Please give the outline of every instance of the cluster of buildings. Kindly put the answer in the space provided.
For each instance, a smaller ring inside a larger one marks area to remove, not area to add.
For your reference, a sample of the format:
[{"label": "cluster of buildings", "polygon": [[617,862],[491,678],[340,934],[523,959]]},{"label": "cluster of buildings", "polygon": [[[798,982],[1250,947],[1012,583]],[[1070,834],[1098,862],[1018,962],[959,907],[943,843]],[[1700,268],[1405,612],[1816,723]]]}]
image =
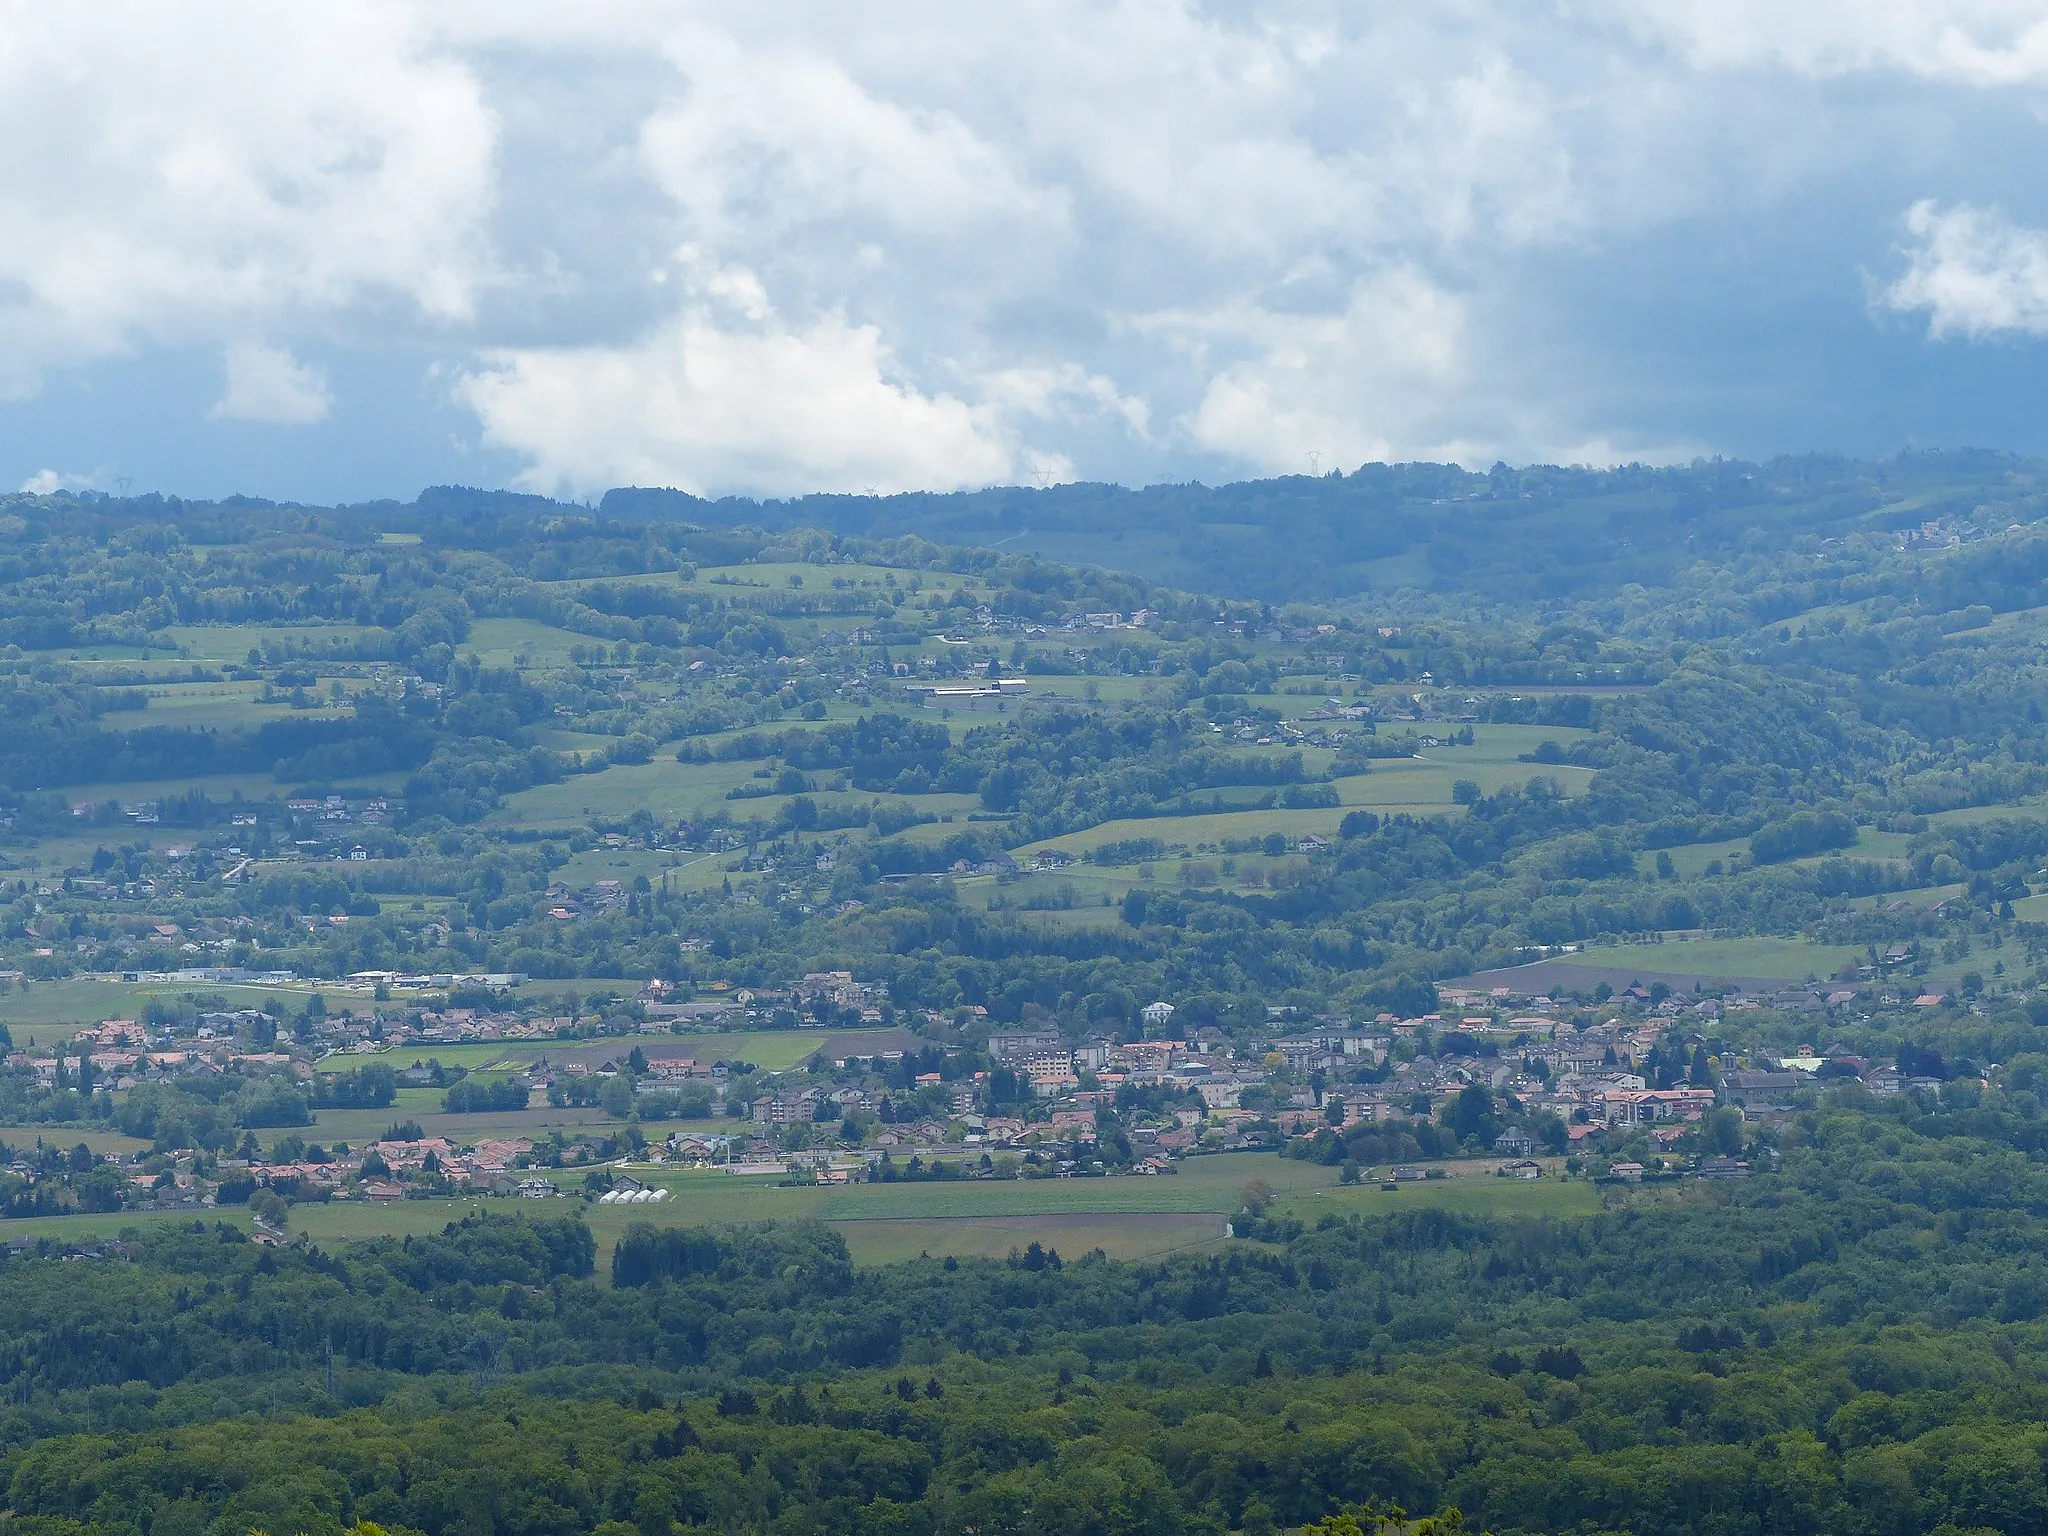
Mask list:
[{"label": "cluster of buildings", "polygon": [[[347,1198],[350,1194],[381,1202],[405,1198],[408,1179],[431,1177],[460,1190],[505,1195],[537,1192],[519,1187],[540,1177],[529,1171],[535,1144],[528,1138],[486,1138],[470,1146],[459,1146],[442,1136],[401,1140],[382,1139],[328,1158],[240,1164],[256,1182],[283,1191],[320,1198]],[[226,1162],[222,1169],[231,1175],[237,1165]]]}]

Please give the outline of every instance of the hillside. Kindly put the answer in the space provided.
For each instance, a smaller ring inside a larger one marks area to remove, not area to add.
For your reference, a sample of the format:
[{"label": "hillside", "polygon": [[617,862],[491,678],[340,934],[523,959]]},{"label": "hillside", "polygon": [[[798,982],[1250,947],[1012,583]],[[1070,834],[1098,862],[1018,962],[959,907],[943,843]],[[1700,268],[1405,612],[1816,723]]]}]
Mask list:
[{"label": "hillside", "polygon": [[7,1237],[0,1470],[24,1533],[221,1531],[723,1530],[1343,1532],[2030,1529],[2044,1492],[2031,1376],[2043,1295],[2032,1260],[2048,1074],[2048,530],[2022,461],[1936,457],[1606,473],[1405,468],[1251,486],[711,505],[619,491],[594,508],[461,489],[342,509],[66,495],[8,499],[0,561],[0,1236]]}]

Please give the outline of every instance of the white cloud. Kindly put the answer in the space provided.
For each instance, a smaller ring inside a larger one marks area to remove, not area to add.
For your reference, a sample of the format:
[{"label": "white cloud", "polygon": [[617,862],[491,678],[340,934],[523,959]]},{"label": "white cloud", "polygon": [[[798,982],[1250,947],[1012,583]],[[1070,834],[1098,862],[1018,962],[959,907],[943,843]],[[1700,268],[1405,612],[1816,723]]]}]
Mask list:
[{"label": "white cloud", "polygon": [[1087,371],[1075,363],[1048,366],[1025,366],[1001,370],[981,380],[981,395],[1007,417],[1026,417],[1044,421],[1078,422],[1104,419],[1119,424],[1131,437],[1142,440],[1150,436],[1151,406],[1144,398],[1123,393],[1112,378]]},{"label": "white cloud", "polygon": [[1977,339],[2003,334],[2048,335],[2048,233],[2018,226],[1997,210],[1961,204],[1945,209],[1925,200],[1908,210],[1905,226],[1913,239],[1907,271],[1882,292],[1882,303],[1898,312],[1928,312],[1930,335],[1937,338],[1958,334]]},{"label": "white cloud", "polygon": [[156,342],[217,342],[250,329],[374,305],[398,305],[435,324],[466,318],[489,268],[479,226],[493,199],[495,124],[468,65],[433,51],[404,7],[374,3],[333,11],[200,0],[181,6],[128,5],[113,12],[13,4],[0,11],[0,208],[0,389],[31,392],[45,369]]},{"label": "white cloud", "polygon": [[[1689,441],[1685,423],[1642,422],[1626,379],[1649,377],[1663,316],[1604,330],[1602,272],[1648,317],[1660,239],[1737,252],[1672,299],[1675,312],[1750,304],[1738,285],[1802,259],[1835,264],[1797,292],[1853,307],[1891,209],[1940,193],[1910,234],[1907,271],[1875,303],[1928,314],[1935,334],[2042,333],[2033,239],[1980,207],[2030,190],[2042,130],[2026,116],[2048,74],[2048,17],[2039,0],[1465,0],[1442,6],[1338,6],[1327,0],[1022,0],[982,8],[925,0],[787,6],[735,0],[262,7],[242,0],[128,1],[116,10],[0,4],[0,395],[31,393],[50,369],[112,356],[229,349],[229,385],[217,415],[355,427],[292,351],[430,353],[466,380],[454,396],[531,484],[595,490],[615,478],[668,478],[719,490],[970,483],[1012,475],[1180,475],[1414,453],[1523,457],[1565,446]],[[1814,236],[1859,196],[1864,224]]]},{"label": "white cloud", "polygon": [[291,425],[308,425],[326,418],[332,399],[325,370],[296,361],[288,351],[256,343],[242,342],[230,346],[225,353],[227,389],[210,413],[213,418]]},{"label": "white cloud", "polygon": [[1299,473],[1394,457],[1470,458],[1484,449],[1443,436],[1443,397],[1469,377],[1466,303],[1410,267],[1397,267],[1359,281],[1341,311],[1290,315],[1251,305],[1204,314],[1162,315],[1148,322],[1202,358],[1214,350],[1249,350],[1249,354],[1216,370],[1185,426],[1194,443],[1272,472]]},{"label": "white cloud", "polygon": [[775,315],[753,274],[731,268],[706,271],[684,311],[629,346],[501,349],[459,383],[457,392],[480,417],[487,441],[516,452],[529,464],[524,483],[552,491],[589,491],[619,484],[670,485],[704,495],[744,489],[780,494],[819,490],[956,488],[1013,478],[1020,460],[991,409],[903,383],[879,331],[830,314],[796,328]]},{"label": "white cloud", "polygon": [[1059,217],[1058,197],[1022,183],[1006,156],[947,107],[888,101],[862,85],[842,63],[815,49],[777,44],[748,49],[725,31],[693,25],[668,39],[667,52],[683,81],[680,97],[661,106],[643,126],[642,147],[654,179],[680,206],[699,239],[769,234],[850,214],[869,215],[901,230],[926,235],[950,233],[992,219]]},{"label": "white cloud", "polygon": [[26,478],[19,487],[22,493],[34,495],[50,495],[62,490],[100,489],[108,476],[105,470],[86,472],[67,472],[45,467]]},{"label": "white cloud", "polygon": [[1621,0],[1604,7],[1622,25],[1675,46],[1696,66],[1738,69],[1762,64],[1822,77],[1882,70],[1993,88],[2048,80],[2048,18],[2036,0],[1809,0],[1793,5],[1777,0],[1722,0],[1710,5],[1691,0]]}]

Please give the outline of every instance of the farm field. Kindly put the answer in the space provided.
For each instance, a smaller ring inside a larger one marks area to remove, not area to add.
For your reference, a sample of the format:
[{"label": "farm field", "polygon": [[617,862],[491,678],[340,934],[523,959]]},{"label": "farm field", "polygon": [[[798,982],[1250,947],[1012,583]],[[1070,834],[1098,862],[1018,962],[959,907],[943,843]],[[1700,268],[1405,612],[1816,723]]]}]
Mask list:
[{"label": "farm field", "polygon": [[558,668],[570,665],[572,649],[585,650],[594,643],[592,638],[527,618],[484,618],[473,621],[463,654],[476,654],[488,667]]},{"label": "farm field", "polygon": [[1716,976],[1781,979],[1791,983],[1811,977],[1825,979],[1844,963],[1861,958],[1860,948],[1820,945],[1800,938],[1755,938],[1675,940],[1658,945],[1584,946],[1569,963],[1618,971],[1639,967],[1643,970]]},{"label": "farm field", "polygon": [[1225,1218],[1214,1215],[1171,1215],[1126,1213],[1114,1215],[1047,1215],[920,1220],[867,1219],[834,1221],[858,1265],[883,1265],[920,1257],[1004,1257],[1037,1242],[1069,1259],[1099,1249],[1111,1258],[1128,1261],[1155,1259],[1168,1254],[1215,1247],[1224,1243]]},{"label": "farm field", "polygon": [[1926,910],[1967,892],[1966,883],[1958,882],[1952,884],[1920,887],[1891,891],[1853,899],[1851,906],[1865,910],[1903,905],[1906,910]]},{"label": "farm field", "polygon": [[[20,1047],[32,1042],[46,1047],[70,1036],[78,1028],[111,1018],[135,1018],[152,998],[202,994],[223,999],[228,1009],[257,1008],[267,1001],[285,1001],[294,1011],[304,1007],[311,988],[272,988],[204,983],[148,984],[67,978],[34,982],[0,994],[0,1022],[8,1026]],[[349,1005],[346,995],[329,991],[323,997],[336,1012]]]},{"label": "farm field", "polygon": [[[444,1089],[401,1089],[398,1103],[382,1109],[318,1109],[312,1126],[285,1132],[261,1132],[258,1137],[269,1147],[281,1134],[295,1134],[314,1141],[343,1141],[355,1146],[380,1139],[394,1123],[415,1121],[427,1137],[443,1137],[460,1146],[488,1139],[528,1138],[539,1142],[553,1132],[608,1135],[622,1125],[595,1107],[556,1107],[544,1104],[525,1110],[449,1114],[441,1111]],[[650,1135],[662,1134],[651,1123],[647,1128]]]},{"label": "farm field", "polygon": [[767,560],[734,565],[700,565],[694,583],[683,583],[678,572],[621,578],[619,583],[652,581],[673,585],[735,586],[780,590],[789,589],[792,576],[801,579],[805,590],[834,592],[834,578],[857,585],[866,582],[883,588],[892,575],[903,591],[909,592],[911,579],[918,579],[918,594],[947,593],[963,588],[971,593],[981,587],[973,576],[940,570],[908,572],[901,568],[851,562],[820,566],[812,563]]},{"label": "farm field", "polygon": [[798,1029],[647,1035],[589,1040],[415,1043],[372,1053],[352,1052],[330,1058],[324,1065],[329,1069],[376,1060],[400,1068],[431,1058],[474,1071],[498,1065],[517,1066],[542,1058],[554,1061],[599,1059],[627,1054],[637,1044],[650,1055],[674,1054],[707,1060],[745,1060],[767,1071],[783,1071],[821,1051],[850,1052],[902,1048],[916,1041],[899,1030]]},{"label": "farm field", "polygon": [[[1256,1176],[1281,1189],[1333,1181],[1335,1172],[1262,1154],[1190,1160],[1182,1189],[1168,1196],[1176,1177],[1029,1181],[970,1185],[887,1185],[783,1189],[758,1179],[712,1174],[656,1174],[654,1181],[680,1191],[676,1199],[649,1207],[604,1206],[565,1198],[577,1175],[572,1170],[552,1175],[566,1190],[562,1200],[531,1201],[469,1196],[376,1204],[363,1200],[293,1206],[289,1230],[321,1243],[432,1233],[471,1210],[522,1212],[542,1216],[578,1209],[591,1226],[603,1256],[635,1220],[675,1226],[781,1219],[821,1219],[840,1228],[863,1263],[887,1263],[919,1253],[1003,1254],[1035,1239],[1071,1255],[1099,1246],[1119,1257],[1149,1256],[1221,1238],[1221,1219],[1235,1208],[1244,1183]],[[62,1241],[114,1236],[122,1229],[197,1219],[249,1226],[245,1210],[228,1208],[189,1212],[127,1212],[0,1221],[0,1238],[35,1235]]]},{"label": "farm field", "polygon": [[344,711],[325,706],[298,710],[281,700],[265,703],[260,700],[260,683],[184,683],[151,684],[144,690],[148,701],[146,710],[131,717],[137,725],[197,728],[249,728],[274,719],[298,718],[337,719]]},{"label": "farm field", "polygon": [[1474,782],[1488,795],[1541,778],[1553,779],[1567,796],[1582,793],[1592,776],[1592,770],[1564,765],[1538,765],[1476,757],[1460,759],[1452,755],[1458,748],[1428,749],[1416,758],[1375,760],[1369,774],[1336,781],[1345,805],[1398,811],[1415,807],[1452,807],[1452,787],[1459,779]]},{"label": "farm field", "polygon": [[1777,987],[1828,979],[1840,966],[1862,960],[1862,949],[1821,945],[1797,938],[1749,938],[1717,940],[1675,938],[1660,944],[1586,945],[1577,952],[1519,966],[1496,969],[1455,979],[1451,985],[1507,986],[1519,991],[1546,992],[1555,987],[1570,992],[1588,992],[1603,982],[1617,992],[1637,982],[1649,987],[1660,981],[1678,991],[1727,986]]},{"label": "farm field", "polygon": [[[73,799],[91,800],[95,805],[113,801],[126,805],[148,800],[156,800],[194,790],[202,791],[210,798],[225,802],[238,798],[261,800],[276,796],[281,788],[278,780],[268,772],[168,777],[154,780],[90,783],[66,789]],[[98,840],[119,839],[131,833],[126,827],[101,829]],[[166,841],[175,839],[175,829],[159,827],[140,830]]]},{"label": "farm field", "polygon": [[1015,1180],[782,1187],[766,1176],[730,1176],[718,1173],[650,1174],[646,1181],[671,1190],[674,1198],[656,1207],[635,1208],[641,1212],[658,1211],[662,1224],[690,1225],[772,1218],[812,1217],[827,1220],[989,1217],[1029,1215],[1228,1212],[1237,1209],[1243,1183],[1259,1174],[1247,1170],[1229,1187],[1173,1176]]},{"label": "farm field", "polygon": [[[1870,827],[1860,827],[1856,842],[1849,847],[1788,861],[1777,867],[1794,868],[1810,866],[1831,858],[1843,857],[1882,862],[1904,862],[1915,834],[1879,831]],[[1750,839],[1743,837],[1707,843],[1685,844],[1661,850],[1669,854],[1675,873],[1683,879],[1702,875],[1710,863],[1717,861],[1725,867],[1737,860],[1748,863]],[[1638,870],[1647,876],[1655,872],[1658,850],[1646,850],[1638,856]]]},{"label": "farm field", "polygon": [[[973,1217],[889,1217],[827,1218],[846,1238],[858,1264],[885,1265],[921,1254],[1000,1257],[1035,1240],[1073,1257],[1097,1247],[1119,1259],[1147,1258],[1221,1242],[1225,1217],[1216,1213],[1078,1213],[1045,1212]],[[675,1225],[669,1207],[619,1208],[568,1200],[534,1201],[466,1197],[376,1204],[365,1200],[294,1206],[289,1231],[323,1245],[375,1238],[429,1235],[473,1210],[548,1216],[579,1209],[598,1239],[600,1277],[610,1250],[633,1222],[650,1220]],[[245,1208],[175,1212],[142,1211],[29,1218],[0,1222],[0,1239],[33,1237],[68,1242],[114,1237],[126,1230],[180,1223],[224,1221],[248,1231],[251,1223]],[[755,1220],[799,1214],[780,1207],[713,1219]]]},{"label": "farm field", "polygon": [[1988,822],[2012,819],[2041,820],[2048,811],[2048,797],[2033,795],[2011,804],[1962,807],[1950,810],[1931,813],[1927,818],[1930,827],[1979,825]]},{"label": "farm field", "polygon": [[315,622],[303,624],[167,625],[165,634],[185,657],[197,661],[241,662],[252,648],[282,648],[316,658],[324,651],[338,645],[354,645],[369,637],[388,640],[388,631],[354,624]]},{"label": "farm field", "polygon": [[1383,1191],[1376,1182],[1346,1187],[1340,1185],[1277,1198],[1271,1210],[1311,1224],[1327,1213],[1376,1217],[1419,1207],[1478,1217],[1522,1216],[1558,1218],[1593,1214],[1601,1208],[1601,1192],[1592,1182],[1548,1174],[1537,1180],[1504,1179],[1491,1174],[1492,1162],[1456,1165],[1455,1177],[1401,1183],[1396,1191]]},{"label": "farm field", "polygon": [[[1489,794],[1542,777],[1554,778],[1567,794],[1582,792],[1591,770],[1477,760],[1454,764],[1438,761],[1431,757],[1375,761],[1370,773],[1335,780],[1341,804],[1328,808],[1277,808],[1187,815],[1125,818],[1022,846],[1021,856],[1052,849],[1081,853],[1114,842],[1152,838],[1170,845],[1220,844],[1224,839],[1262,838],[1276,833],[1292,840],[1309,834],[1332,838],[1349,810],[1366,809],[1384,815],[1404,814],[1451,819],[1463,816],[1465,808],[1454,801],[1454,784],[1469,779]],[[1216,791],[1222,798],[1245,791]]]},{"label": "farm field", "polygon": [[[33,1148],[37,1143],[69,1149],[83,1143],[98,1155],[131,1156],[150,1147],[150,1142],[113,1131],[79,1128],[74,1125],[49,1125],[29,1127],[8,1127],[0,1130],[0,1144],[12,1149]],[[0,1223],[0,1236],[7,1229]]]},{"label": "farm field", "polygon": [[[1592,771],[1565,764],[1540,764],[1521,761],[1524,754],[1532,754],[1546,742],[1568,751],[1575,743],[1592,738],[1593,733],[1580,727],[1481,723],[1469,726],[1474,736],[1470,744],[1451,743],[1421,748],[1418,755],[1427,760],[1455,765],[1488,763],[1513,766],[1535,773],[1562,769],[1583,774]],[[1382,721],[1378,734],[1400,739],[1404,734],[1422,735],[1441,734],[1449,728],[1437,723]],[[1403,759],[1380,760],[1398,762]]]},{"label": "farm field", "polygon": [[1218,813],[1214,815],[1131,818],[1108,821],[1087,829],[1024,845],[1016,851],[1022,857],[1053,849],[1077,855],[1114,843],[1152,839],[1167,845],[1181,844],[1193,848],[1200,843],[1218,843],[1227,838],[1255,838],[1275,834],[1291,839],[1312,834],[1333,838],[1345,812],[1338,809],[1282,809]]},{"label": "farm field", "polygon": [[[1175,1176],[783,1188],[764,1178],[634,1169],[635,1175],[673,1191],[673,1199],[655,1205],[619,1207],[576,1202],[605,1254],[633,1222],[685,1226],[769,1220],[821,1219],[843,1232],[860,1263],[887,1264],[922,1253],[1001,1256],[1036,1239],[1071,1257],[1099,1246],[1113,1257],[1138,1258],[1217,1243],[1248,1182],[1260,1178],[1275,1190],[1274,1210],[1312,1222],[1324,1212],[1383,1214],[1390,1208],[1423,1205],[1477,1215],[1568,1216],[1598,1210],[1599,1195],[1590,1183],[1549,1178],[1526,1182],[1493,1178],[1489,1159],[1453,1165],[1456,1177],[1403,1185],[1398,1195],[1338,1184],[1334,1170],[1265,1153],[1189,1158]],[[470,1209],[552,1215],[567,1209],[577,1175],[571,1169],[551,1175],[564,1189],[564,1199],[531,1202],[475,1196],[378,1204],[362,1201],[294,1206],[290,1229],[322,1243],[431,1233]],[[7,1222],[0,1233],[42,1229],[58,1236],[96,1218],[64,1217]]]},{"label": "farm field", "polygon": [[[582,826],[597,818],[620,821],[643,809],[666,821],[706,819],[724,811],[737,820],[778,818],[793,795],[774,795],[728,800],[727,791],[760,783],[754,762],[679,763],[670,752],[644,764],[613,764],[594,774],[583,774],[511,794],[492,819],[493,824],[529,827]],[[980,806],[977,797],[955,794],[904,796],[821,789],[808,792],[822,812],[879,802],[891,804],[906,803],[933,816],[964,815]]]}]

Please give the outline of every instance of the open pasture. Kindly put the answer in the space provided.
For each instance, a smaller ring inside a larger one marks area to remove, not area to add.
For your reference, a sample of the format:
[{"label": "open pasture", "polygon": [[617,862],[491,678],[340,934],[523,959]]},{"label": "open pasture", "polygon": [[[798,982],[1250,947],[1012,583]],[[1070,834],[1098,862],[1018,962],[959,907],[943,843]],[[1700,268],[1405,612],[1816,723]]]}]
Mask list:
[{"label": "open pasture", "polygon": [[1675,940],[1656,946],[1628,945],[1603,948],[1587,945],[1576,958],[1587,964],[1623,970],[1634,964],[1711,976],[1773,978],[1793,982],[1812,976],[1824,979],[1858,953],[1847,948],[1821,945],[1795,937],[1749,937],[1745,938]]},{"label": "open pasture", "polygon": [[[541,1103],[541,1107],[522,1110],[451,1114],[441,1111],[444,1089],[401,1089],[400,1102],[384,1109],[319,1109],[313,1126],[292,1132],[312,1141],[348,1142],[352,1147],[380,1139],[392,1125],[408,1121],[417,1123],[427,1137],[444,1137],[453,1145],[471,1145],[483,1140],[527,1138],[538,1142],[557,1130],[568,1136],[611,1133],[622,1126],[595,1107],[559,1108]],[[264,1133],[266,1145],[274,1144],[276,1133]]]},{"label": "open pasture", "polygon": [[[13,1150],[33,1148],[39,1143],[68,1150],[82,1143],[97,1155],[128,1157],[151,1146],[149,1141],[102,1129],[74,1125],[49,1125],[0,1129],[0,1143]],[[0,1237],[4,1237],[6,1226],[0,1223]]]},{"label": "open pasture", "polygon": [[[99,782],[68,786],[65,790],[73,800],[90,801],[97,806],[112,801],[126,806],[197,790],[218,803],[228,803],[238,798],[261,802],[281,796],[285,787],[270,773],[219,774],[169,777],[164,779]],[[177,840],[178,830],[161,826],[124,826],[95,829],[99,840],[130,841],[138,835],[158,841]]]},{"label": "open pasture", "polygon": [[1599,1189],[1588,1180],[1563,1178],[1550,1171],[1538,1180],[1503,1179],[1492,1172],[1492,1162],[1453,1164],[1454,1177],[1400,1183],[1395,1191],[1384,1191],[1377,1180],[1346,1187],[1340,1184],[1276,1199],[1273,1212],[1298,1218],[1311,1226],[1323,1215],[1382,1217],[1417,1207],[1439,1209],[1477,1217],[1567,1217],[1594,1214],[1600,1207]]},{"label": "open pasture", "polygon": [[[293,1206],[289,1229],[322,1244],[432,1233],[474,1209],[546,1217],[579,1212],[598,1238],[600,1268],[627,1227],[641,1220],[663,1226],[815,1219],[838,1227],[861,1264],[886,1264],[920,1255],[1002,1256],[1035,1240],[1070,1258],[1099,1247],[1115,1258],[1135,1259],[1217,1244],[1247,1182],[1260,1178],[1275,1191],[1274,1211],[1312,1222],[1325,1212],[1371,1217],[1422,1204],[1475,1215],[1572,1216],[1598,1210],[1598,1191],[1581,1180],[1512,1181],[1489,1176],[1486,1163],[1456,1164],[1458,1177],[1403,1185],[1397,1194],[1336,1183],[1335,1171],[1262,1153],[1189,1159],[1175,1176],[784,1188],[760,1178],[633,1169],[672,1192],[672,1199],[653,1206],[601,1206],[578,1197],[579,1173],[574,1168],[550,1173],[564,1197],[539,1202],[476,1195],[380,1203],[358,1200]],[[224,1221],[248,1228],[244,1208],[126,1213],[20,1219],[0,1223],[0,1238],[15,1234],[78,1242],[171,1222]],[[100,1150],[134,1150],[140,1143],[121,1141]],[[59,1131],[54,1136],[66,1147],[79,1138]]]},{"label": "open pasture", "polygon": [[[915,570],[849,562],[826,565],[797,562],[763,561],[736,565],[700,566],[692,585],[727,589],[728,585],[744,591],[750,588],[782,592],[801,590],[806,596],[846,596],[847,588],[833,588],[834,578],[853,584],[854,591],[864,582],[877,591],[902,591],[913,605],[931,592],[943,595],[963,589],[970,593],[986,588],[974,575],[938,570]],[[661,573],[653,579],[666,583],[683,584],[677,573]],[[644,577],[618,578],[617,585],[648,580]],[[801,580],[801,588],[792,586],[791,577]],[[890,576],[895,578],[894,588],[887,585]]]},{"label": "open pasture", "polygon": [[122,717],[137,727],[179,727],[193,729],[247,730],[276,719],[293,718],[333,719],[345,712],[329,705],[310,689],[307,696],[318,701],[310,708],[295,708],[283,697],[264,703],[262,683],[224,681],[151,683],[143,690],[148,703],[142,712]]},{"label": "open pasture", "polygon": [[1648,987],[1661,981],[1678,992],[1724,988],[1766,989],[1828,979],[1839,967],[1862,959],[1861,951],[1793,938],[1757,938],[1713,939],[1674,938],[1661,944],[1587,945],[1576,952],[1524,965],[1481,972],[1451,981],[1448,985],[1507,986],[1519,992],[1546,992],[1554,987],[1569,992],[1589,992],[1603,983],[1617,991],[1637,982]]},{"label": "open pasture", "polygon": [[1172,1253],[1219,1245],[1224,1239],[1225,1219],[1218,1215],[1128,1214],[1111,1215],[1038,1215],[930,1220],[859,1219],[832,1222],[845,1239],[857,1265],[877,1266],[926,1256],[1001,1258],[1037,1242],[1069,1259],[1094,1250],[1123,1261],[1154,1259]]},{"label": "open pasture", "polygon": [[600,640],[527,618],[483,618],[474,621],[461,648],[464,655],[474,654],[490,668],[512,668],[560,669],[572,665],[572,652],[606,644]]},{"label": "open pasture", "polygon": [[[681,763],[669,751],[644,764],[619,764],[515,793],[491,819],[492,824],[531,827],[580,827],[594,820],[623,821],[643,809],[667,824],[680,820],[702,821],[723,813],[735,821],[778,821],[794,795],[767,795],[728,799],[731,789],[766,787],[770,781],[756,777],[759,762]],[[904,796],[819,787],[807,793],[826,816],[873,803],[907,803],[923,813],[961,817],[980,806],[975,796],[955,794]],[[829,772],[810,775],[823,786],[833,782]]]},{"label": "open pasture", "polygon": [[184,657],[197,661],[241,662],[251,650],[285,651],[317,662],[323,654],[339,650],[353,651],[368,641],[379,650],[389,644],[390,632],[381,628],[344,623],[317,622],[301,624],[172,625],[166,631]]},{"label": "open pasture", "polygon": [[[0,1021],[9,1027],[18,1046],[46,1048],[68,1037],[78,1029],[111,1018],[137,1018],[152,997],[196,996],[222,999],[227,1009],[258,1008],[268,1001],[283,1001],[293,1012],[302,1009],[312,990],[192,983],[128,983],[76,978],[34,982],[0,994]],[[338,1012],[349,1003],[343,993],[323,993],[331,1011]]]}]

